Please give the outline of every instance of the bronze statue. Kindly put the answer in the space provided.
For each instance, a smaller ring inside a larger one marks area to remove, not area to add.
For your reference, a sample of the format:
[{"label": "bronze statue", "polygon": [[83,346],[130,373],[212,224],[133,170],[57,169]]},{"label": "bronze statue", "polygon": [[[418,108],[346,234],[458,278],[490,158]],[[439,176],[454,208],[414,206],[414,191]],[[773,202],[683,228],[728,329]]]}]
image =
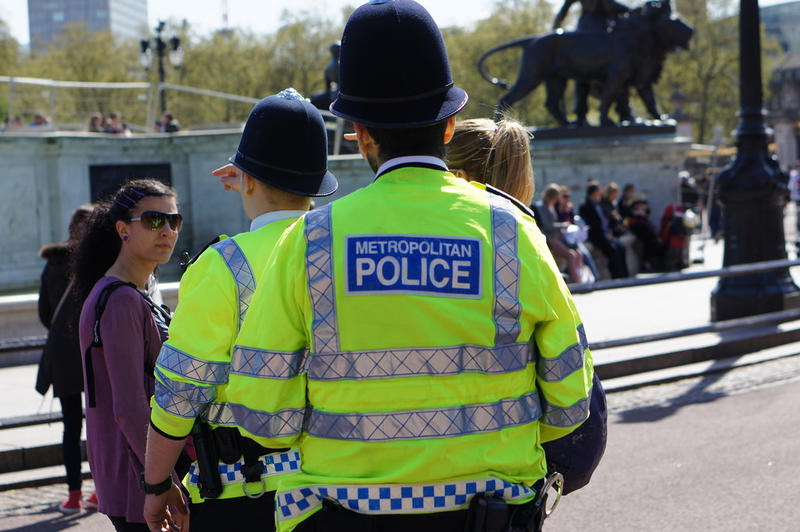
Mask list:
[{"label": "bronze statue", "polygon": [[[579,0],[582,9],[575,32],[607,32],[613,30],[617,18],[629,13],[628,7],[612,0]],[[588,99],[591,89],[591,84],[583,82],[576,81],[574,95],[574,112],[576,116],[575,126],[582,126],[587,125],[586,118],[588,111]],[[562,26],[564,20],[570,8],[577,0],[565,0],[553,23],[553,31],[558,31]],[[630,105],[620,98],[617,104],[618,114],[622,115],[621,109],[627,109],[627,114],[630,115]],[[598,95],[602,93],[602,88],[595,82],[593,94]]]},{"label": "bronze statue", "polygon": [[[600,126],[616,125],[608,116],[611,105],[616,102],[621,121],[635,122],[628,103],[629,87],[634,87],[654,120],[664,118],[657,109],[653,86],[659,79],[667,53],[675,49],[686,48],[693,32],[691,27],[672,13],[668,1],[651,0],[617,20],[611,31],[575,32],[558,32],[538,37],[525,38],[501,45],[485,53],[478,62],[478,68],[485,79],[504,88],[509,88],[506,82],[487,76],[482,67],[483,61],[489,56],[504,49],[521,46],[523,50],[518,79],[499,100],[497,110],[498,115],[545,82],[547,94],[545,106],[562,127],[569,124],[563,109],[563,96],[568,80],[573,79],[579,84],[601,84]],[[578,108],[577,124],[585,123],[585,111]]]},{"label": "bronze statue", "polygon": [[325,68],[324,72],[325,90],[311,95],[310,100],[313,105],[319,109],[328,110],[332,102],[336,99],[338,92],[339,68],[339,57],[341,45],[340,42],[335,42],[328,48],[331,54],[331,58]]},{"label": "bronze statue", "polygon": [[582,13],[578,20],[576,31],[606,31],[609,27],[614,18],[629,12],[629,7],[612,0],[565,0],[554,21],[552,30],[556,31],[560,28],[571,6],[577,1],[579,1],[582,7]]}]

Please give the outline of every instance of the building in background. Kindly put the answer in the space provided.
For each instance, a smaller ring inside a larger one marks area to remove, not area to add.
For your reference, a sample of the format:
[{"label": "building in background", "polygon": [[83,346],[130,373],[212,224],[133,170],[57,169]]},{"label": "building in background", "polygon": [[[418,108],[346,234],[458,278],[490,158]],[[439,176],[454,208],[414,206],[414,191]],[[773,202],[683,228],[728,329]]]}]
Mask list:
[{"label": "building in background", "polygon": [[139,39],[147,27],[147,0],[28,0],[28,16],[31,47],[35,49],[43,49],[51,42],[70,24],[84,24],[89,30],[98,31],[109,30],[114,37],[121,39]]},{"label": "building in background", "polygon": [[800,143],[798,139],[800,112],[800,30],[800,0],[767,7],[760,8],[760,17],[767,35],[777,40],[783,49],[783,56],[774,64],[772,76],[770,80],[770,98],[767,103],[769,110],[769,121],[774,130],[774,134],[778,159],[784,169],[794,168],[800,156]]}]

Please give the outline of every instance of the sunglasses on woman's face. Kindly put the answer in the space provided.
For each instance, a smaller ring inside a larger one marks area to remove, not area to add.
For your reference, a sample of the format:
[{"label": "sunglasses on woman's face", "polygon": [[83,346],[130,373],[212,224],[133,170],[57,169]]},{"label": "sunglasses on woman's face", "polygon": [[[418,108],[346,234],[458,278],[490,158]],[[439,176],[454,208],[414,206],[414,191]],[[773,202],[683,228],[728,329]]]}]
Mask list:
[{"label": "sunglasses on woman's face", "polygon": [[181,213],[166,213],[158,211],[149,210],[141,213],[139,217],[131,218],[127,221],[140,221],[144,227],[153,231],[157,231],[164,227],[165,223],[168,223],[172,231],[178,232],[181,228],[183,219]]}]

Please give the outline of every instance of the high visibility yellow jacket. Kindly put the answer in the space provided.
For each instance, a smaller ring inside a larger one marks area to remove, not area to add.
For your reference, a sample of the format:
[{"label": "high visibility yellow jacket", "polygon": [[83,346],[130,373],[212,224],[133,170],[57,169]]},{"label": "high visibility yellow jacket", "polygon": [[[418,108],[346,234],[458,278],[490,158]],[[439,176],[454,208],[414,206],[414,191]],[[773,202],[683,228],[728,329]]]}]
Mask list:
[{"label": "high visibility yellow jacket", "polygon": [[474,494],[488,492],[517,504],[533,498],[531,486],[547,473],[541,443],[568,434],[588,417],[593,368],[583,328],[570,294],[534,221],[506,199],[440,169],[412,165],[391,169],[372,184],[333,203],[310,212],[285,232],[269,261],[237,340],[232,365],[250,368],[231,375],[227,396],[240,432],[269,447],[299,445],[302,460],[301,473],[280,479],[276,502],[277,530],[289,530],[320,508],[323,498],[334,499],[345,507],[363,513],[438,512],[465,508]]},{"label": "high visibility yellow jacket", "polygon": [[[284,230],[297,219],[297,211],[284,211],[272,214],[276,220],[254,231],[223,239],[209,248],[190,266],[182,277],[179,289],[179,303],[170,326],[170,338],[162,347],[155,370],[156,388],[152,402],[151,425],[166,437],[181,439],[189,434],[197,416],[207,420],[212,427],[233,425],[233,419],[227,400],[226,391],[234,342],[270,253]],[[299,456],[295,448],[288,451],[268,455],[264,460],[266,466],[263,476],[267,491],[274,490],[276,476],[299,471]],[[235,464],[219,464],[223,488],[221,498],[244,497],[242,476]],[[197,486],[198,477],[197,464],[194,463],[183,481],[195,503],[203,502]],[[264,489],[261,483],[247,483],[246,488],[252,494],[258,494]]]}]

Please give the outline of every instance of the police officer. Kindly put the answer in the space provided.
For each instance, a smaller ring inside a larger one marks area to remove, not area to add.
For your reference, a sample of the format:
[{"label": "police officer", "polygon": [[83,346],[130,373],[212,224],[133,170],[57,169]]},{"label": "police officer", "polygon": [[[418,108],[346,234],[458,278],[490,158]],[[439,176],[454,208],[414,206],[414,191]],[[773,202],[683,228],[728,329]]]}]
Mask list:
[{"label": "police officer", "polygon": [[165,503],[174,503],[179,494],[168,478],[183,442],[194,426],[207,429],[192,431],[198,458],[183,482],[192,499],[191,530],[247,530],[255,523],[263,523],[268,531],[274,521],[272,508],[276,477],[300,470],[297,449],[265,447],[243,437],[231,425],[234,418],[225,392],[229,374],[250,371],[241,365],[230,364],[234,341],[269,256],[282,232],[309,208],[313,196],[328,196],[337,190],[337,181],[327,169],[327,133],[320,113],[296,91],[289,89],[256,103],[247,120],[237,152],[230,159],[231,164],[215,171],[225,186],[240,192],[245,212],[252,221],[249,232],[221,240],[202,253],[187,270],[181,281],[178,307],[170,327],[170,339],[161,349],[156,368],[156,389],[153,401],[144,482],[147,493],[145,516],[151,530],[160,530],[165,518]]},{"label": "police officer", "polygon": [[300,445],[301,473],[279,479],[276,504],[277,530],[486,531],[538,529],[547,469],[541,443],[570,433],[587,418],[593,371],[582,323],[536,223],[501,193],[463,181],[448,171],[441,157],[468,96],[454,84],[440,31],[424,8],[412,0],[372,1],[353,12],[343,33],[340,61],[340,92],[331,109],[334,114],[353,121],[361,153],[377,173],[375,182],[333,203],[310,212],[287,230],[270,260],[235,345],[233,365],[249,362],[254,371],[232,373],[227,392],[240,433],[267,447]]}]

